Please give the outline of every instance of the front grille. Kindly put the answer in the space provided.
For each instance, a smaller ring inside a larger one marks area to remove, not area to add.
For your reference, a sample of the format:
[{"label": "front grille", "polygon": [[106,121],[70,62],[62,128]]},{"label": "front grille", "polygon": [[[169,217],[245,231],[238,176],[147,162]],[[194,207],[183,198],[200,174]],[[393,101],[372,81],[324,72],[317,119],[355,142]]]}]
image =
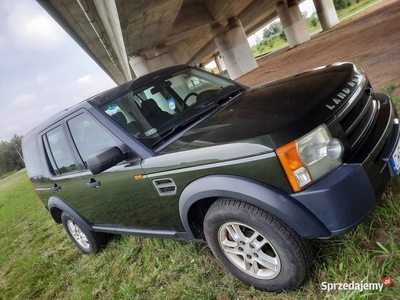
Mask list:
[{"label": "front grille", "polygon": [[365,89],[361,97],[358,101],[353,107],[346,107],[345,111],[340,111],[339,113],[340,117],[338,119],[347,139],[348,144],[351,149],[355,148],[363,139],[367,135],[368,131],[373,124],[377,116],[378,107],[379,103],[373,99],[372,95],[369,89]]},{"label": "front grille", "polygon": [[372,90],[367,82],[364,81],[345,105],[341,109],[336,112],[334,117],[327,123],[333,135],[341,140],[345,148],[344,161],[351,157],[362,148],[363,143],[367,141],[377,120],[378,116],[380,102],[374,99]]},{"label": "front grille", "polygon": [[[333,138],[339,139],[342,143],[344,147],[344,151],[342,159],[342,163],[353,163],[362,164],[369,170],[375,169],[376,174],[380,174],[387,166],[387,161],[393,154],[393,149],[397,142],[397,133],[392,135],[394,128],[398,129],[398,125],[397,114],[389,96],[381,93],[374,93],[366,76],[362,73],[360,76],[356,76],[347,83],[352,89],[348,88],[342,88],[342,91],[350,96],[326,123]],[[337,98],[333,98],[334,103],[340,102]],[[349,93],[346,92],[350,89]]]}]

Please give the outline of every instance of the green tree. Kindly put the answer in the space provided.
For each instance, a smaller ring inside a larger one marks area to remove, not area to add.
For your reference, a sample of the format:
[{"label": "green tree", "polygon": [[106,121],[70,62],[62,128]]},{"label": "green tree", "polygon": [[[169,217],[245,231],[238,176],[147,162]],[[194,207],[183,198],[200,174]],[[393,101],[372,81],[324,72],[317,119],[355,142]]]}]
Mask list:
[{"label": "green tree", "polygon": [[259,53],[260,55],[261,53],[261,49],[260,51],[261,43],[260,45],[261,39],[259,36],[255,35],[255,39],[257,50]]},{"label": "green tree", "polygon": [[266,28],[264,28],[262,36],[264,40],[265,39],[269,38],[272,34],[272,33],[267,26]]},{"label": "green tree", "polygon": [[3,175],[12,171],[21,169],[25,166],[20,154],[22,155],[22,151],[21,146],[22,136],[14,135],[10,142],[2,141],[0,143],[0,175]]},{"label": "green tree", "polygon": [[263,30],[263,39],[266,39],[277,33],[278,33],[283,30],[283,28],[280,22],[273,22],[275,23],[271,23],[268,27]]},{"label": "green tree", "polygon": [[269,25],[269,30],[274,34],[275,34],[283,30],[282,24],[279,22],[275,22]]}]

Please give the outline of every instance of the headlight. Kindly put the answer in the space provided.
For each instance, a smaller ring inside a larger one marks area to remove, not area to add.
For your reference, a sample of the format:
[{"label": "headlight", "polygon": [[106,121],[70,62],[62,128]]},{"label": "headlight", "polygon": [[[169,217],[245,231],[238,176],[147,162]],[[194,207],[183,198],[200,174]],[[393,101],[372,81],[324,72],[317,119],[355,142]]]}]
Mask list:
[{"label": "headlight", "polygon": [[343,153],[343,147],[341,143],[338,139],[332,138],[330,133],[325,125],[321,125],[310,133],[300,138],[281,147],[276,150],[279,159],[294,191],[299,191],[305,186],[320,178],[341,164],[341,160]]}]

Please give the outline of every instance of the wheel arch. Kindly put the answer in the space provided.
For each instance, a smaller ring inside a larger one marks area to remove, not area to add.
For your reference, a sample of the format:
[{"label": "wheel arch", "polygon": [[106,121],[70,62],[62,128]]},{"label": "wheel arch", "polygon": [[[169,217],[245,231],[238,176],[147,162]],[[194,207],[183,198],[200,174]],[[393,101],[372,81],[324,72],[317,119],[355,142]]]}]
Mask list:
[{"label": "wheel arch", "polygon": [[52,217],[56,223],[62,223],[61,216],[62,213],[64,212],[70,216],[74,221],[87,230],[92,231],[93,231],[93,229],[89,221],[87,220],[81,215],[73,208],[67,203],[63,200],[57,197],[50,197],[48,203],[48,209]]},{"label": "wheel arch", "polygon": [[321,221],[303,205],[290,196],[273,187],[251,179],[230,175],[212,175],[200,178],[190,183],[183,191],[180,197],[179,204],[179,211],[182,223],[187,233],[189,239],[203,239],[204,237],[201,232],[203,226],[202,222],[209,207],[219,198],[230,198],[242,201],[255,206],[273,215],[284,222],[304,238],[330,237],[331,233]]}]

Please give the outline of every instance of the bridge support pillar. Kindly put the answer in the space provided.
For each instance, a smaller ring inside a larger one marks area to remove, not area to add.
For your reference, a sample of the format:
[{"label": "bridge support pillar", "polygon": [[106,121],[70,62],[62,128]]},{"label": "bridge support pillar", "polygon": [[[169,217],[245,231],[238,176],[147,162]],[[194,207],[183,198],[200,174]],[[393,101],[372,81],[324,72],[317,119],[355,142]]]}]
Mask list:
[{"label": "bridge support pillar", "polygon": [[252,52],[240,20],[236,18],[232,18],[228,20],[228,23],[226,31],[220,23],[211,30],[218,49],[231,79],[235,79],[249,72],[258,67],[257,63]]},{"label": "bridge support pillar", "polygon": [[147,64],[145,56],[140,54],[139,54],[129,57],[129,63],[134,72],[137,78],[144,75],[150,72],[150,71]]},{"label": "bridge support pillar", "polygon": [[292,48],[305,42],[311,40],[308,32],[299,7],[297,0],[292,0],[290,1],[282,1],[277,3],[277,12],[281,22],[290,48]]},{"label": "bridge support pillar", "polygon": [[339,23],[339,21],[336,10],[334,6],[334,4],[332,0],[313,0],[319,20],[321,24],[321,26],[324,31],[329,29]]},{"label": "bridge support pillar", "polygon": [[155,56],[147,59],[145,55],[139,54],[129,57],[129,62],[136,76],[139,77],[144,75],[150,72],[174,65],[175,63],[173,59],[166,46],[162,45],[163,46],[156,47],[154,53],[150,54]]},{"label": "bridge support pillar", "polygon": [[215,56],[214,58],[214,62],[215,62],[218,69],[219,73],[221,73],[225,70],[226,70],[225,64],[224,63],[221,57],[219,56]]}]

